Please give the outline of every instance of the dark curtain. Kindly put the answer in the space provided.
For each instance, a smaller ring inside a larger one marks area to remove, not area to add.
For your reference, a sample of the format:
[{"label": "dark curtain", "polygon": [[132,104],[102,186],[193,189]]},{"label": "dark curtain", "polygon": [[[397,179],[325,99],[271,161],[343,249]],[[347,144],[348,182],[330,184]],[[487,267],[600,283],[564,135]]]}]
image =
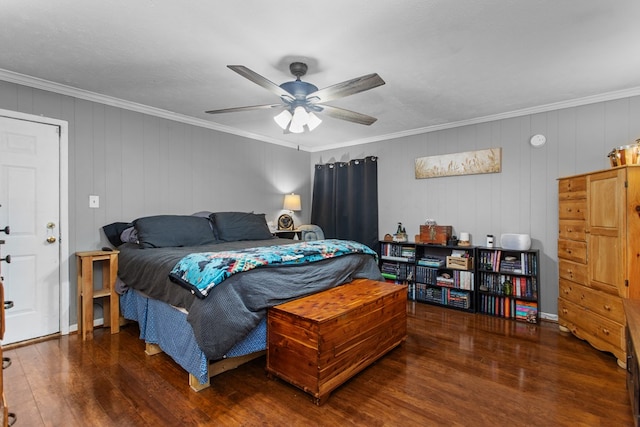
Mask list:
[{"label": "dark curtain", "polygon": [[372,156],[364,159],[356,159],[346,163],[342,162],[325,164],[315,166],[311,219],[311,223],[318,225],[323,229],[326,238],[333,238],[353,240],[364,244],[378,252],[378,200],[377,177],[377,158]]}]

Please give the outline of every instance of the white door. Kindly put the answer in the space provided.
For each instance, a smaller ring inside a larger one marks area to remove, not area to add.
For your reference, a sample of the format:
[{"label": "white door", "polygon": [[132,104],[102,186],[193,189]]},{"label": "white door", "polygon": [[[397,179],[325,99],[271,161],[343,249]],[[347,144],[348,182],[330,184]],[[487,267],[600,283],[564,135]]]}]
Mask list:
[{"label": "white door", "polygon": [[5,300],[14,302],[13,308],[6,311],[6,329],[3,344],[8,344],[60,332],[60,247],[59,243],[60,203],[59,185],[60,149],[59,126],[9,118],[0,117],[0,229],[9,226],[10,234],[0,234],[0,238],[6,242],[0,248],[3,257],[11,256],[10,263],[2,262],[0,266],[1,273],[4,278]]}]

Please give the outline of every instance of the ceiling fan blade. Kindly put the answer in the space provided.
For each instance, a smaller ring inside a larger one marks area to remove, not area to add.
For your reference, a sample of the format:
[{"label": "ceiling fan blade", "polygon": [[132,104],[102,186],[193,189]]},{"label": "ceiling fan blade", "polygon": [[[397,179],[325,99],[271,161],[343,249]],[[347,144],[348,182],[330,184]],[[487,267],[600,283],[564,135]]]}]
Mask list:
[{"label": "ceiling fan blade", "polygon": [[385,82],[377,73],[373,73],[330,86],[309,94],[307,96],[307,100],[312,103],[327,102],[336,99],[348,96],[374,88],[385,84]]},{"label": "ceiling fan blade", "polygon": [[273,108],[282,107],[284,104],[267,104],[263,105],[258,105],[252,106],[238,107],[222,109],[205,111],[205,113],[212,114],[227,113],[234,112],[247,111],[263,109],[269,109]]},{"label": "ceiling fan blade", "polygon": [[325,105],[320,105],[323,113],[331,117],[352,122],[365,125],[371,125],[378,119],[367,115],[344,109],[336,107]]},{"label": "ceiling fan blade", "polygon": [[227,65],[227,67],[244,77],[270,91],[278,96],[292,101],[295,98],[289,92],[283,89],[278,85],[258,74],[246,67],[241,65]]}]

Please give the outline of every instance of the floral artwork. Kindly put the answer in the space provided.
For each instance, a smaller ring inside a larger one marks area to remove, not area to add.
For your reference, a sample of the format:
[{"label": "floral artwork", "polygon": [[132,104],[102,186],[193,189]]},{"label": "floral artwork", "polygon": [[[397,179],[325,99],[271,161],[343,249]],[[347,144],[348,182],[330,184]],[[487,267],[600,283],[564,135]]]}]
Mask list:
[{"label": "floral artwork", "polygon": [[481,150],[433,156],[418,158],[415,161],[415,178],[418,179],[460,175],[495,173],[501,172],[501,147]]}]

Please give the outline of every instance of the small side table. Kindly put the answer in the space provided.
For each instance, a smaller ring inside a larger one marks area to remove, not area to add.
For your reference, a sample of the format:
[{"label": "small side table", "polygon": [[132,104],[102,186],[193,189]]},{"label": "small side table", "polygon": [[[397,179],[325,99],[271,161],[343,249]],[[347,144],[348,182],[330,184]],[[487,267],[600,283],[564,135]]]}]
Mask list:
[{"label": "small side table", "polygon": [[[77,262],[78,307],[78,332],[84,340],[93,338],[93,324],[94,320],[93,309],[93,300],[99,298],[103,298],[103,310],[104,326],[110,326],[112,334],[118,333],[120,325],[119,320],[119,297],[115,290],[115,286],[118,268],[118,257],[119,251],[115,250],[111,251],[98,250],[92,251],[76,252]],[[94,289],[93,270],[94,262],[102,261],[102,289]]]}]

